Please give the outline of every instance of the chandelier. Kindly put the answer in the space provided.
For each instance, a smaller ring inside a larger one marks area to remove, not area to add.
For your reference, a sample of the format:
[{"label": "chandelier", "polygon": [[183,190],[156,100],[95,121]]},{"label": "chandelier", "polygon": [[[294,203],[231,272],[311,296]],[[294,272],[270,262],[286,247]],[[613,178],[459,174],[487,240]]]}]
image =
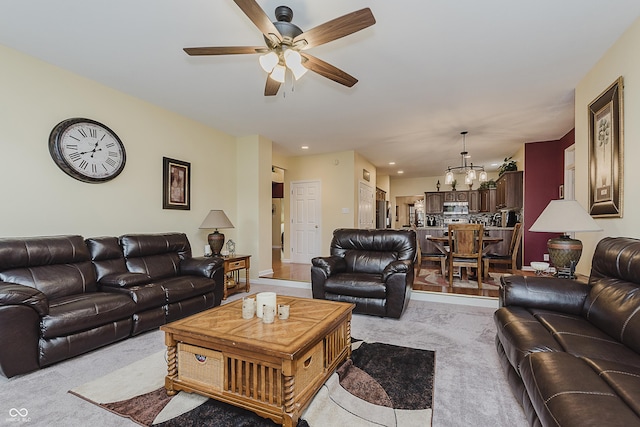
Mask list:
[{"label": "chandelier", "polygon": [[479,182],[486,182],[488,179],[487,172],[485,171],[483,166],[475,166],[471,163],[467,164],[467,160],[471,157],[466,150],[466,136],[469,131],[462,131],[461,134],[463,138],[463,150],[461,153],[461,166],[453,167],[449,166],[445,174],[445,184],[451,185],[454,180],[454,174],[465,174],[465,184],[472,186],[475,179],[479,177]]}]

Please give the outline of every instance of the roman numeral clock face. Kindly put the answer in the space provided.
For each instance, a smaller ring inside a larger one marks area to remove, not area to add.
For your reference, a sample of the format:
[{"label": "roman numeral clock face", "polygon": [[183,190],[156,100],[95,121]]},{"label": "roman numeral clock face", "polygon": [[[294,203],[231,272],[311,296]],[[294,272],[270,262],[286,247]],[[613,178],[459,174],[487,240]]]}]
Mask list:
[{"label": "roman numeral clock face", "polygon": [[116,134],[106,126],[90,119],[76,118],[66,120],[60,123],[52,130],[49,140],[49,149],[54,162],[66,173],[76,179],[86,182],[96,183],[108,181],[116,177],[124,169],[126,158],[124,146]]}]

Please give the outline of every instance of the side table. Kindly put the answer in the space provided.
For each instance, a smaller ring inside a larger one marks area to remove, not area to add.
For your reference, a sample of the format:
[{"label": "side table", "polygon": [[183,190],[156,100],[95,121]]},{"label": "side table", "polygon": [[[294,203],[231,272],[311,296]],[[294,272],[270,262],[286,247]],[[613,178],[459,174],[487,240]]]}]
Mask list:
[{"label": "side table", "polygon": [[[224,264],[224,273],[225,277],[224,282],[224,288],[223,299],[227,299],[229,295],[242,291],[250,292],[250,281],[249,277],[250,261],[251,255],[236,255],[223,256]],[[245,282],[244,286],[240,286],[240,270],[245,269]]]}]

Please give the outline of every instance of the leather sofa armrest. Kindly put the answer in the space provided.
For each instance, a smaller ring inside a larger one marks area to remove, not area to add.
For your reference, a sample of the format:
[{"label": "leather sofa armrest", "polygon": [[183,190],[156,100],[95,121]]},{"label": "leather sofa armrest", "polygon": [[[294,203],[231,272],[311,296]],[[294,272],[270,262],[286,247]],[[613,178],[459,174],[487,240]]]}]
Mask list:
[{"label": "leather sofa armrest", "polygon": [[49,312],[49,307],[48,300],[45,294],[34,288],[14,283],[2,282],[0,285],[0,306],[19,305],[24,305],[32,308],[41,316],[47,315]]},{"label": "leather sofa armrest", "polygon": [[321,269],[325,273],[326,277],[330,277],[332,275],[344,272],[346,271],[346,262],[343,257],[335,256],[331,256],[327,257],[316,257],[312,259],[312,265]]},{"label": "leather sofa armrest", "polygon": [[213,278],[216,273],[216,270],[224,268],[224,261],[218,257],[196,257],[192,258],[185,258],[180,263],[180,275],[194,275]]},{"label": "leather sofa armrest", "polygon": [[401,260],[399,261],[395,261],[387,265],[383,271],[382,275],[382,279],[385,283],[391,275],[397,273],[406,273],[412,269],[412,265],[411,261],[405,260]]},{"label": "leather sofa armrest", "polygon": [[119,287],[126,287],[146,284],[151,282],[152,280],[150,276],[146,274],[142,273],[126,272],[116,273],[108,274],[101,278],[99,282],[100,286]]},{"label": "leather sofa armrest", "polygon": [[589,285],[570,279],[561,279],[549,277],[507,276],[502,276],[500,282],[500,306],[519,306],[527,308],[537,308],[558,311],[573,314],[580,314],[590,289]]}]

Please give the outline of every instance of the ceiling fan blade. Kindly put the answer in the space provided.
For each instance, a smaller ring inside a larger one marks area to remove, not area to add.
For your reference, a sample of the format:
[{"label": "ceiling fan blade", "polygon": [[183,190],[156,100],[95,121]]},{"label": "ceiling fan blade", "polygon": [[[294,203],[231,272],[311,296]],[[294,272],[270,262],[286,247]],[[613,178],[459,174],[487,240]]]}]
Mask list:
[{"label": "ceiling fan blade", "polygon": [[359,81],[354,77],[332,65],[318,58],[305,53],[301,53],[301,56],[307,60],[302,62],[302,65],[308,69],[317,73],[329,79],[346,86],[351,87]]},{"label": "ceiling fan blade", "polygon": [[226,47],[201,47],[185,48],[183,49],[187,54],[191,56],[210,55],[218,55],[241,54],[252,54],[264,52],[269,50],[263,46],[228,46]]},{"label": "ceiling fan blade", "polygon": [[351,34],[375,24],[375,19],[369,7],[350,13],[322,24],[303,33],[294,38],[293,43],[295,45],[300,44],[299,49],[305,49],[324,44]]},{"label": "ceiling fan blade", "polygon": [[273,23],[261,7],[257,4],[255,0],[233,0],[237,5],[262,33],[271,40],[274,38],[269,36],[272,35],[277,39],[278,43],[282,43],[282,36]]},{"label": "ceiling fan blade", "polygon": [[268,76],[267,76],[264,93],[265,96],[275,96],[277,93],[281,85],[281,83],[274,80]]}]

